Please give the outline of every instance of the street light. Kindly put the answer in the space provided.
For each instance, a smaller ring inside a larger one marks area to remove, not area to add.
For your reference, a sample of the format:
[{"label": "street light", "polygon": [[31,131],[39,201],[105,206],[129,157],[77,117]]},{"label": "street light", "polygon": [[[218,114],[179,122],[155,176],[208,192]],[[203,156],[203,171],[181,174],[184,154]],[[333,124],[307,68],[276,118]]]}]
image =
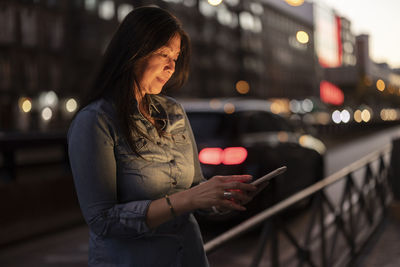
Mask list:
[{"label": "street light", "polygon": [[208,3],[213,6],[217,6],[222,3],[223,0],[208,0]]},{"label": "street light", "polygon": [[299,6],[303,4],[304,2],[304,0],[285,0],[289,5],[294,6]]},{"label": "street light", "polygon": [[299,43],[304,44],[308,43],[309,41],[309,35],[304,31],[298,31],[296,34],[296,38]]},{"label": "street light", "polygon": [[379,91],[384,91],[385,87],[385,84],[383,80],[382,79],[378,79],[376,83],[376,86]]}]

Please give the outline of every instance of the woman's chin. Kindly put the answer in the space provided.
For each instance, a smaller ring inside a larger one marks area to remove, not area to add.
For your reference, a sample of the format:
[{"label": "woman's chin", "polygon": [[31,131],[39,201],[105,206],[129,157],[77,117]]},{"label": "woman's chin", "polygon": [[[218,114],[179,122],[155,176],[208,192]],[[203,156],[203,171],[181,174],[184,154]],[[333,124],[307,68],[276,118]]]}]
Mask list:
[{"label": "woman's chin", "polygon": [[154,88],[149,91],[148,94],[156,95],[161,93],[162,91],[162,87],[160,88]]}]

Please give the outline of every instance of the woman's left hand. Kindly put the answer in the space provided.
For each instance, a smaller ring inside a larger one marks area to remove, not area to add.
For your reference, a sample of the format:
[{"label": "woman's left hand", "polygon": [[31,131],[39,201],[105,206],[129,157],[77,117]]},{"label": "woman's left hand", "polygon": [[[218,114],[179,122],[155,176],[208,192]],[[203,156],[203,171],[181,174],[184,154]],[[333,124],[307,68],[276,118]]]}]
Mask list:
[{"label": "woman's left hand", "polygon": [[190,201],[194,209],[207,209],[215,206],[225,210],[245,210],[244,204],[252,200],[251,193],[257,190],[255,186],[247,183],[253,178],[249,175],[232,175],[230,176],[215,176],[204,182],[188,190],[190,193]]}]

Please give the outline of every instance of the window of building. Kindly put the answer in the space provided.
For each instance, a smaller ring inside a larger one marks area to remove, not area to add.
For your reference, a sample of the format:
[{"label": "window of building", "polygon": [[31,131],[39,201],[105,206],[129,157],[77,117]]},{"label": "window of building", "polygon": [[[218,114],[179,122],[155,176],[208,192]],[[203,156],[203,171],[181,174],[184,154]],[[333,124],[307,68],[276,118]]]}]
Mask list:
[{"label": "window of building", "polygon": [[61,17],[57,17],[53,22],[50,28],[50,45],[53,49],[57,49],[61,48],[62,45],[64,32],[63,21]]},{"label": "window of building", "polygon": [[105,1],[100,2],[98,11],[99,17],[105,20],[112,20],[115,14],[115,6],[113,1],[109,0],[105,0]]},{"label": "window of building", "polygon": [[24,62],[25,74],[25,79],[26,83],[25,86],[28,91],[35,91],[38,87],[38,67],[35,61],[28,60]]},{"label": "window of building", "polygon": [[61,74],[59,65],[55,63],[52,63],[49,67],[49,85],[52,91],[53,90],[59,90],[61,85]]},{"label": "window of building", "polygon": [[129,12],[130,12],[135,8],[132,5],[128,4],[122,4],[118,6],[117,13],[118,21],[121,22]]},{"label": "window of building", "polygon": [[0,90],[6,90],[10,88],[11,84],[11,65],[9,60],[5,58],[0,58]]},{"label": "window of building", "polygon": [[15,25],[14,21],[15,13],[12,7],[8,6],[9,7],[5,6],[0,8],[0,43],[10,43],[14,41],[15,39],[15,35],[14,37],[15,31]]},{"label": "window of building", "polygon": [[27,8],[23,8],[20,10],[21,28],[21,41],[23,45],[30,46],[35,46],[37,43],[37,14],[35,10],[33,9]]}]

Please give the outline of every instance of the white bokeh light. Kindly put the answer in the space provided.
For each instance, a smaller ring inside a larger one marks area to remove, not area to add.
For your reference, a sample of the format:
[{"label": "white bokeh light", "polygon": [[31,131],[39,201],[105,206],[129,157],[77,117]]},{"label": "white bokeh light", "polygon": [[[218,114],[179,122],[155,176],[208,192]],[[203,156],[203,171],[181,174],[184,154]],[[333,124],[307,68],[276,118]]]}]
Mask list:
[{"label": "white bokeh light", "polygon": [[72,113],[72,112],[76,111],[78,105],[77,104],[76,100],[72,98],[71,98],[66,101],[65,107],[67,111]]},{"label": "white bokeh light", "polygon": [[41,113],[41,116],[43,120],[47,121],[51,119],[53,114],[52,110],[48,107],[47,107],[43,109]]},{"label": "white bokeh light", "polygon": [[350,112],[347,110],[343,110],[340,115],[341,119],[342,122],[347,123],[350,121]]},{"label": "white bokeh light", "polygon": [[332,114],[332,119],[334,123],[339,124],[341,121],[341,112],[339,110],[335,110]]},{"label": "white bokeh light", "polygon": [[311,112],[313,108],[313,102],[309,99],[307,98],[303,100],[301,105],[303,110],[306,112]]}]

